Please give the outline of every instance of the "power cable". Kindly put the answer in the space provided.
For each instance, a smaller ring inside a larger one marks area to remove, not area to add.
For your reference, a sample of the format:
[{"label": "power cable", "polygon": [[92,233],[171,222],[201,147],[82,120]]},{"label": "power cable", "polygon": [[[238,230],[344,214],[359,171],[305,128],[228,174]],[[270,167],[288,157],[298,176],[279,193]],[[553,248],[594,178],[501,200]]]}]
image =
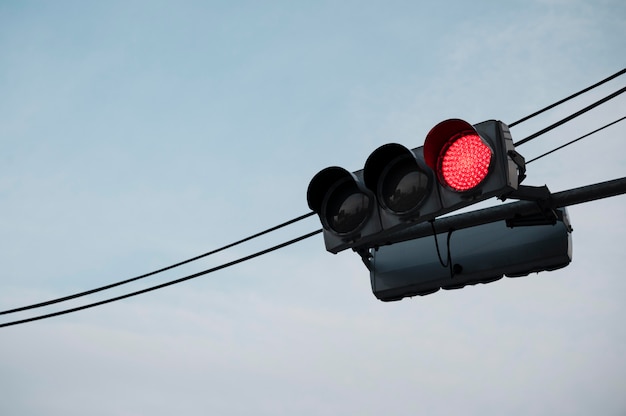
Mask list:
[{"label": "power cable", "polygon": [[279,229],[288,225],[292,224],[315,214],[310,212],[250,236],[229,244],[222,247],[177,263],[145,274],[124,280],[109,284],[93,289],[38,303],[12,309],[0,311],[0,315],[8,314],[46,306],[73,299],[102,291],[126,284],[135,281],[163,272],[217,253]]},{"label": "power cable", "polygon": [[557,106],[564,103],[569,100],[574,98],[599,86],[613,79],[626,73],[626,67],[612,75],[594,84],[571,95],[561,100],[543,108],[508,125],[510,128],[525,121],[536,116]]},{"label": "power cable", "polygon": [[430,222],[434,238],[435,245],[438,258],[441,266],[445,268],[449,268],[450,272],[450,277],[453,278],[454,276],[454,270],[451,255],[450,242],[452,233],[455,230],[451,228],[448,230],[446,243],[447,247],[447,257],[445,262],[444,262],[440,252],[436,229],[435,228],[435,219],[428,222]]},{"label": "power cable", "polygon": [[513,144],[516,146],[516,147],[526,143],[544,134],[549,131],[566,123],[579,116],[604,103],[612,99],[625,92],[626,92],[626,87],[624,87],[619,90],[603,98],[580,110],[579,111],[568,116],[537,132]]},{"label": "power cable", "polygon": [[[89,290],[50,300],[4,311],[0,311],[0,315],[18,312],[50,305],[88,295],[119,286],[169,270],[230,248],[299,221],[315,214],[310,212],[225,246],[157,270],[138,276]],[[289,241],[232,262],[169,282],[99,302],[23,320],[0,324],[1,327],[19,324],[78,311],[151,291],[225,268],[281,248],[321,232],[321,229]],[[604,103],[626,91],[625,87],[571,115],[515,143],[516,146],[526,143]],[[589,91],[625,73],[626,68],[582,90],[508,125],[512,127],[540,114],[584,93]],[[624,117],[554,149],[525,163],[530,163],[597,132],[626,118]],[[451,263],[449,248],[450,233],[447,238],[448,250],[448,263]]]},{"label": "power cable", "polygon": [[293,244],[313,236],[322,232],[322,228],[291,240],[282,243],[227,263],[177,279],[137,291],[85,305],[25,319],[8,322],[0,324],[0,328],[21,324],[67,314],[113,302],[145,293],[183,282],[204,275],[229,267],[277,250]]},{"label": "power cable", "polygon": [[542,158],[563,148],[583,139],[592,135],[604,129],[613,125],[626,119],[626,115],[625,117],[620,118],[599,128],[562,145],[553,149],[534,158],[526,162],[527,165],[532,162]]}]

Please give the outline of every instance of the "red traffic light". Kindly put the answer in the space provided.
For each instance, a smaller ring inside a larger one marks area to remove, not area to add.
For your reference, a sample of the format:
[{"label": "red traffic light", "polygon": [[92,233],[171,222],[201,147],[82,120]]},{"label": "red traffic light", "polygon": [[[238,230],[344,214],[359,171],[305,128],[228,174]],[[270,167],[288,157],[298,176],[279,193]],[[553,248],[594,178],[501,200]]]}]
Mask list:
[{"label": "red traffic light", "polygon": [[492,197],[504,198],[518,188],[521,166],[513,159],[515,155],[513,142],[508,127],[500,121],[490,120],[473,125],[459,119],[450,119],[436,125],[427,135],[423,146],[411,149],[396,143],[382,145],[370,154],[362,170],[351,172],[337,166],[325,168],[317,173],[310,182],[307,191],[307,201],[310,208],[318,215],[323,226],[324,241],[328,251],[335,253],[351,248],[363,254],[365,250],[393,243],[400,233],[418,223],[428,221],[453,211]]},{"label": "red traffic light", "polygon": [[463,192],[470,191],[480,185],[488,175],[494,158],[494,153],[490,146],[481,138],[472,125],[460,119],[450,119],[438,124],[428,133],[424,145],[424,154],[425,162],[436,172],[440,183],[457,192]]}]

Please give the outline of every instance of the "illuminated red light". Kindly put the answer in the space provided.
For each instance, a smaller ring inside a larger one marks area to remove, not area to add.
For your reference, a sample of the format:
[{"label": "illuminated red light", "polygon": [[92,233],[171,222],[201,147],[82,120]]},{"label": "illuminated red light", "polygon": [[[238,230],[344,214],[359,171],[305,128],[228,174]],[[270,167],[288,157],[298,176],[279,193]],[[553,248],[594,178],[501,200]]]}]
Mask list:
[{"label": "illuminated red light", "polygon": [[438,159],[438,173],[447,186],[456,191],[462,192],[470,190],[479,185],[488,175],[492,157],[492,151],[477,134],[471,133],[466,133],[461,136],[452,140],[449,145],[443,147]]}]

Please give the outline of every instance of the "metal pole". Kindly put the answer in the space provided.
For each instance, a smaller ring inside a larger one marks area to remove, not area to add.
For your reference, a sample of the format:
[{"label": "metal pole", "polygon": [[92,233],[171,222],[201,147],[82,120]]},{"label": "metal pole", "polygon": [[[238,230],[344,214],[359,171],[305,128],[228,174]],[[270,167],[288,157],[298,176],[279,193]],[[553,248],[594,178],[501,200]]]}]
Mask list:
[{"label": "metal pole", "polygon": [[[435,220],[436,233],[445,233],[451,230],[458,230],[488,223],[536,214],[544,212],[546,206],[550,208],[559,208],[624,194],[626,193],[626,177],[572,189],[552,194],[550,198],[541,203],[533,201],[521,201],[442,218]],[[390,244],[433,235],[431,223],[422,223],[391,236],[385,241]]]}]

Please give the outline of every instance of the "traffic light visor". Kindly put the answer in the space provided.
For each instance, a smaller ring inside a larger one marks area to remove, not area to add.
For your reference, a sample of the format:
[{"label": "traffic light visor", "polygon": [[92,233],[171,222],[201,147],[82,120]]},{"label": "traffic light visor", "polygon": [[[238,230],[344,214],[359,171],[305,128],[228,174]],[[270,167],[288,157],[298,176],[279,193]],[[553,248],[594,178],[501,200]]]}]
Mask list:
[{"label": "traffic light visor", "polygon": [[310,182],[307,194],[308,206],[318,214],[323,225],[337,235],[346,236],[359,232],[368,221],[372,214],[375,203],[373,193],[363,186],[357,179],[354,174],[340,167],[329,167],[319,172]]},{"label": "traffic light visor", "polygon": [[380,147],[371,154],[365,163],[364,176],[365,185],[376,194],[378,201],[382,208],[396,215],[402,216],[412,214],[418,210],[431,190],[431,176],[428,168],[417,160],[413,152],[400,144],[390,143]]},{"label": "traffic light visor", "polygon": [[460,192],[470,191],[480,185],[489,174],[494,156],[493,150],[468,122],[457,119],[450,119],[436,125],[427,135],[424,146],[424,157],[426,162],[437,174],[439,181],[453,191]]}]

